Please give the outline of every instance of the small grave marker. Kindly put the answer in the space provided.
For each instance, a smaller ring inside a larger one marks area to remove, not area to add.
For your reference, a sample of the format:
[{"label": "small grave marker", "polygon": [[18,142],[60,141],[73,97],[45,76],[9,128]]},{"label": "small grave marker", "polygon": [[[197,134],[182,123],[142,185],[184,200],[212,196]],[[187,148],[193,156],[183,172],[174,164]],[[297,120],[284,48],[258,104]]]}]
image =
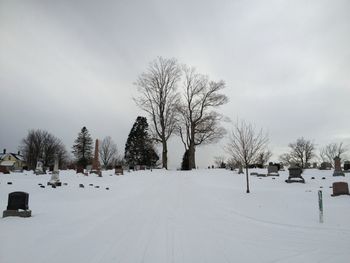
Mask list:
[{"label": "small grave marker", "polygon": [[348,183],[346,182],[334,182],[333,185],[333,194],[331,196],[348,195],[349,195],[349,190]]}]

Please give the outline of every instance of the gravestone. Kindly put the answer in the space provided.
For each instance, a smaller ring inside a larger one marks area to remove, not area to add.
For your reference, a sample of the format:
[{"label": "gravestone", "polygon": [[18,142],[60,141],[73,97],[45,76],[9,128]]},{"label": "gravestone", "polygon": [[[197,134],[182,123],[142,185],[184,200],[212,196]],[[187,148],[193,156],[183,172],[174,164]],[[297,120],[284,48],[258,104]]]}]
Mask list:
[{"label": "gravestone", "polygon": [[123,167],[121,165],[117,165],[116,167],[115,165],[115,175],[123,175]]},{"label": "gravestone", "polygon": [[76,173],[82,173],[83,175],[84,171],[84,167],[80,165],[77,165],[76,169]]},{"label": "gravestone", "polygon": [[283,163],[280,163],[280,171],[284,171],[284,167]]},{"label": "gravestone", "polygon": [[50,181],[46,184],[48,185],[61,186],[61,183],[59,177],[59,172],[58,165],[59,161],[58,159],[58,155],[55,155],[55,161],[53,170]]},{"label": "gravestone", "polygon": [[243,167],[240,163],[239,165],[239,169],[238,174],[243,174],[244,172],[243,171]]},{"label": "gravestone", "polygon": [[35,174],[38,175],[44,174],[43,163],[41,161],[37,161],[36,167],[35,170]]},{"label": "gravestone", "polygon": [[92,165],[92,167],[90,173],[92,173],[96,174],[100,177],[102,177],[101,169],[99,159],[99,143],[98,139],[96,139],[95,146],[95,151],[93,160]]},{"label": "gravestone", "polygon": [[13,216],[26,217],[30,217],[31,215],[31,210],[29,210],[28,202],[29,200],[29,194],[25,192],[13,192],[9,194],[8,198],[8,202],[7,209],[3,211],[3,217]]},{"label": "gravestone", "polygon": [[349,195],[349,190],[348,183],[346,182],[334,182],[333,185],[333,192],[332,196],[347,195]]},{"label": "gravestone", "polygon": [[337,157],[335,157],[334,160],[334,169],[333,176],[345,176],[345,175],[342,170],[341,165],[341,158]]},{"label": "gravestone", "polygon": [[330,170],[332,166],[331,165],[330,163],[326,162],[322,162],[319,169],[322,170]]},{"label": "gravestone", "polygon": [[297,182],[301,183],[305,183],[305,179],[303,178],[301,174],[302,174],[302,169],[298,167],[291,167],[287,170],[289,170],[289,176],[287,180],[285,180],[285,182],[290,183]]},{"label": "gravestone", "polygon": [[344,164],[344,172],[350,172],[350,161],[345,161]]},{"label": "gravestone", "polygon": [[279,176],[278,170],[278,166],[273,165],[269,165],[268,168],[268,172],[267,176]]}]

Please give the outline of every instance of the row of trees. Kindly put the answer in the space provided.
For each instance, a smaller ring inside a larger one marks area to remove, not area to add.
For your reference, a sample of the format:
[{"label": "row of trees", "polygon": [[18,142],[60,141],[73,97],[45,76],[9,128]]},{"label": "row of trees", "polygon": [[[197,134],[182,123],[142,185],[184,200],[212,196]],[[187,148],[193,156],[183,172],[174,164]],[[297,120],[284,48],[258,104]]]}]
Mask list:
[{"label": "row of trees", "polygon": [[[93,154],[93,140],[87,128],[83,127],[77,137],[72,148],[72,152],[76,160],[71,160],[70,156],[61,140],[56,137],[47,131],[39,129],[35,130],[29,130],[27,136],[22,139],[20,147],[19,147],[24,156],[27,163],[28,169],[35,169],[37,162],[42,161],[44,166],[47,167],[53,166],[55,157],[55,155],[58,155],[59,163],[61,168],[69,166],[71,164],[75,163],[84,167],[92,162]],[[99,149],[99,153],[102,164],[105,168],[109,168],[113,167],[115,163],[121,159],[118,153],[117,147],[109,135],[103,139]]]},{"label": "row of trees", "polygon": [[343,158],[344,154],[348,149],[344,145],[342,142],[338,143],[331,143],[321,148],[318,156],[316,152],[316,147],[314,143],[310,140],[306,139],[302,137],[297,139],[297,141],[288,145],[290,149],[288,153],[282,154],[279,158],[281,162],[287,165],[292,165],[292,164],[300,166],[302,168],[308,168],[312,160],[316,160],[318,161],[330,163],[333,168],[334,166],[334,158],[337,157]]}]

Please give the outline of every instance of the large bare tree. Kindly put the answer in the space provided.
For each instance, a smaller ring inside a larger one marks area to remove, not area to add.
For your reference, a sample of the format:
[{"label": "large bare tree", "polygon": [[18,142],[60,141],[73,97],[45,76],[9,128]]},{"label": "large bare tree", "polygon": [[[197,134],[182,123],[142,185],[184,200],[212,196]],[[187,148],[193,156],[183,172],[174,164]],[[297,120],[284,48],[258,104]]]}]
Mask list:
[{"label": "large bare tree", "polygon": [[266,151],[268,141],[268,137],[266,133],[265,134],[261,128],[258,132],[252,125],[243,121],[238,121],[234,124],[230,134],[228,143],[225,148],[227,152],[230,156],[232,160],[245,166],[246,174],[246,181],[247,187],[246,192],[249,193],[250,192],[249,185],[249,180],[248,171],[249,165],[253,164],[256,160],[258,156],[262,153]]},{"label": "large bare tree", "polygon": [[303,137],[296,139],[296,142],[291,143],[288,145],[290,149],[290,152],[288,153],[289,163],[292,164],[292,163],[297,164],[302,168],[306,168],[308,164],[315,155],[314,153],[315,149],[315,146],[313,142],[309,140],[304,139]]},{"label": "large bare tree", "polygon": [[42,161],[44,166],[48,167],[54,164],[55,155],[57,154],[59,159],[59,163],[61,167],[65,165],[68,159],[68,155],[64,145],[61,140],[56,137],[50,133],[44,130],[36,129],[37,130],[29,130],[27,136],[21,140],[21,144],[19,148],[23,153],[29,169],[35,169],[38,160]]},{"label": "large bare tree", "polygon": [[140,94],[141,95],[134,99],[137,105],[142,109],[148,113],[151,120],[151,131],[154,140],[162,145],[162,162],[163,168],[168,168],[168,152],[167,141],[174,132],[176,121],[176,109],[179,102],[179,95],[177,91],[177,86],[181,76],[181,71],[176,59],[167,59],[159,57],[152,62],[151,62],[147,70],[139,76],[136,82],[136,86]]},{"label": "large bare tree", "polygon": [[118,152],[116,144],[114,142],[110,136],[106,136],[102,141],[101,145],[99,149],[99,154],[104,168],[107,169],[107,168],[112,166],[113,162],[118,158]]},{"label": "large bare tree", "polygon": [[225,88],[225,84],[223,81],[215,82],[209,80],[207,76],[197,73],[194,68],[183,66],[184,79],[183,80],[183,87],[182,100],[178,107],[179,116],[178,127],[177,131],[180,136],[186,151],[188,151],[189,170],[196,167],[195,158],[195,150],[197,145],[212,143],[223,137],[226,131],[220,124],[223,116],[212,110],[228,102],[228,98],[225,94],[219,93]]},{"label": "large bare tree", "polygon": [[334,158],[337,157],[341,158],[342,155],[346,152],[347,152],[348,148],[344,146],[342,142],[338,143],[331,143],[320,149],[320,157],[323,162],[327,162],[331,163],[334,168]]}]

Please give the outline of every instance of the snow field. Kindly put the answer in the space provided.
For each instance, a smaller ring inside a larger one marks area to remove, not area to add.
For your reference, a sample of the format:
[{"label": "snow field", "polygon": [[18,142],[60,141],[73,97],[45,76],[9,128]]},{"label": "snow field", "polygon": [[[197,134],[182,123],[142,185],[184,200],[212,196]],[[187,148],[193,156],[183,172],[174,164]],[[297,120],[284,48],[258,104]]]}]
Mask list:
[{"label": "snow field", "polygon": [[[208,170],[178,171],[155,170],[126,173],[122,176],[110,176],[114,171],[104,171],[102,178],[92,175],[88,176],[76,175],[74,171],[60,171],[61,182],[69,184],[58,188],[39,188],[38,183],[46,184],[51,175],[36,176],[29,172],[22,174],[0,175],[0,208],[6,209],[8,194],[14,191],[24,191],[29,193],[29,205],[33,216],[29,218],[6,217],[0,219],[0,262],[9,263],[24,262],[122,262],[149,262],[153,263],[178,262],[350,262],[350,196],[331,197],[332,189],[328,187],[335,181],[345,181],[349,183],[349,173],[345,177],[332,177],[332,171],[306,170],[303,175],[307,184],[288,184],[283,181],[289,176],[287,171],[281,173],[281,177],[269,177],[260,179],[250,175],[250,194],[245,193],[246,188],[245,175],[239,175],[231,171],[216,169]],[[324,224],[319,224],[317,192],[320,188],[323,192],[324,208]],[[80,183],[84,184],[86,188],[79,188]],[[7,181],[12,181],[14,185],[7,185]],[[253,169],[251,171],[267,172]],[[93,188],[97,184],[101,188]],[[310,180],[313,175],[316,179]]]}]

